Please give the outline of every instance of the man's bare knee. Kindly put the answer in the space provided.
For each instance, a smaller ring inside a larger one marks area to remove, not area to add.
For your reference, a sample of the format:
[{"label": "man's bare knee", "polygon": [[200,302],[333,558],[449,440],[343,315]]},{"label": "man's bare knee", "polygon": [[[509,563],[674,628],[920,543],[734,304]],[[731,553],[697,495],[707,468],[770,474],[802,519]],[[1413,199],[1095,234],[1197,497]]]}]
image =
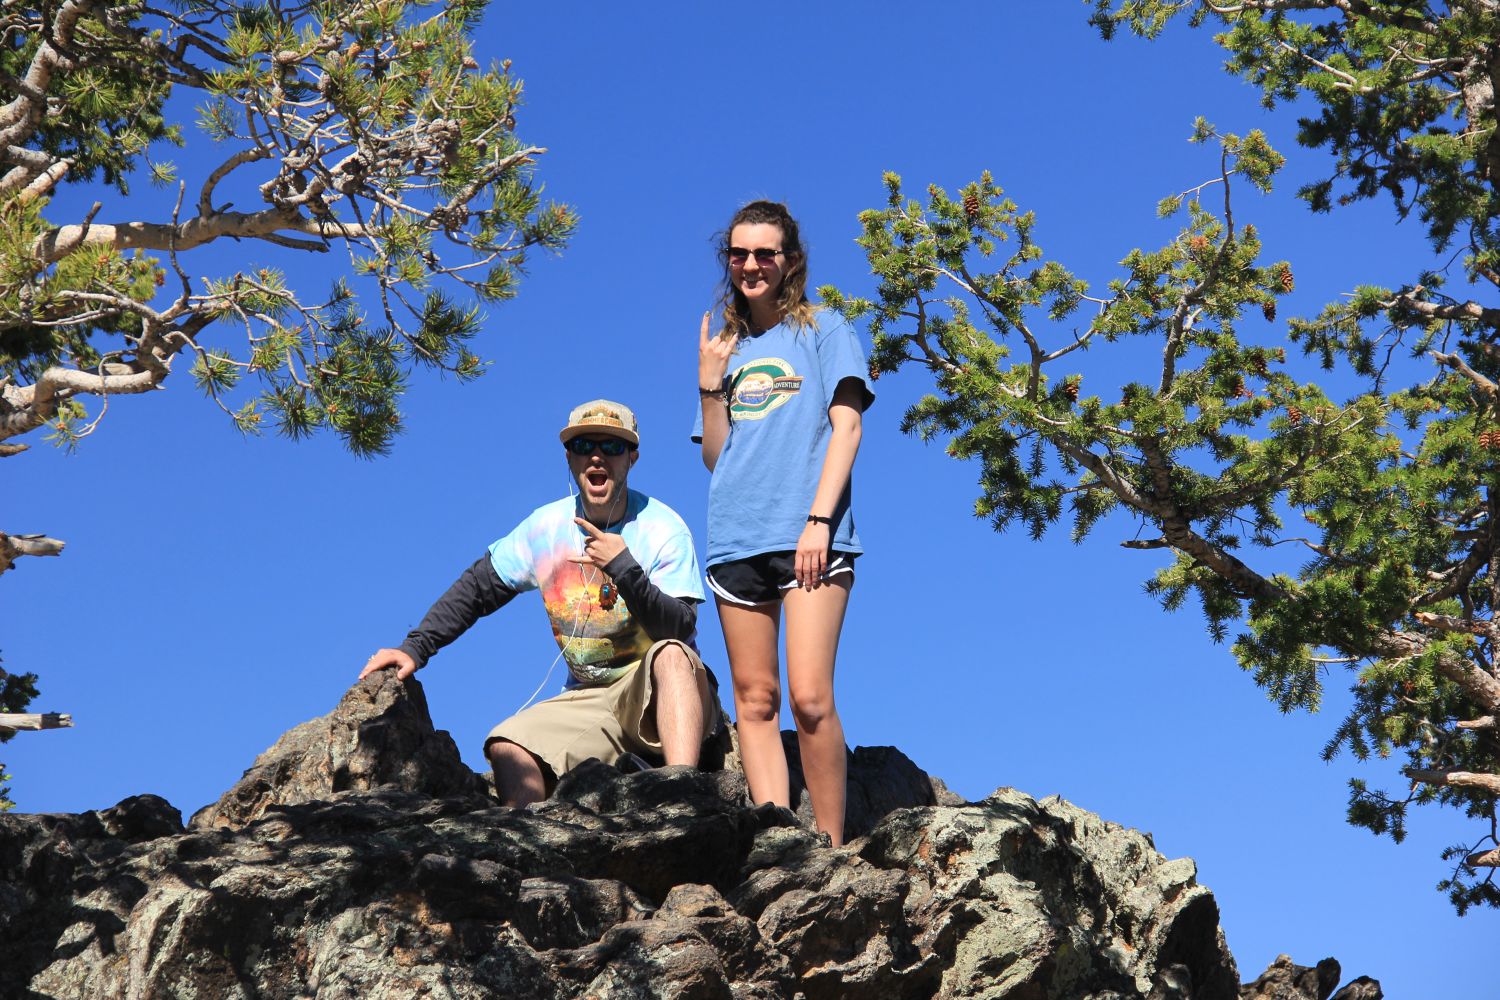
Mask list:
[{"label": "man's bare knee", "polygon": [[653,682],[661,683],[665,677],[684,678],[691,676],[695,669],[694,665],[682,646],[670,642],[659,649],[653,658],[652,665]]},{"label": "man's bare knee", "polygon": [[509,740],[498,737],[489,741],[485,748],[486,758],[494,765],[501,765],[509,763],[534,762],[534,758],[528,750]]},{"label": "man's bare knee", "polygon": [[538,758],[523,746],[502,738],[495,738],[486,745],[485,753],[491,764],[494,775],[497,795],[503,804],[513,806],[524,805],[540,801],[548,795],[548,774]]},{"label": "man's bare knee", "polygon": [[504,738],[495,738],[485,748],[486,755],[498,778],[502,776],[511,781],[520,781],[526,783],[533,783],[539,778],[544,782],[548,774],[539,758],[525,747]]}]

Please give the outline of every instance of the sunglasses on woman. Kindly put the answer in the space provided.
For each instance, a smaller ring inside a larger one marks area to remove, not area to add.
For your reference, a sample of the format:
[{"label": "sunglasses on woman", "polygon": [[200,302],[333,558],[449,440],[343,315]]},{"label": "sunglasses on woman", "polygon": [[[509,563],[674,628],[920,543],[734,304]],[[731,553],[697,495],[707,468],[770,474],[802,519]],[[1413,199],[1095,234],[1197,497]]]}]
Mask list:
[{"label": "sunglasses on woman", "polygon": [[628,443],[622,439],[611,437],[601,440],[595,440],[579,436],[573,438],[566,442],[565,447],[573,454],[579,456],[590,456],[596,448],[605,456],[616,457],[625,453],[629,447]]},{"label": "sunglasses on woman", "polygon": [[784,251],[778,249],[762,248],[751,250],[739,247],[729,246],[724,251],[730,264],[736,266],[741,266],[745,264],[750,256],[754,256],[758,265],[763,266],[772,265],[777,257],[783,255]]}]

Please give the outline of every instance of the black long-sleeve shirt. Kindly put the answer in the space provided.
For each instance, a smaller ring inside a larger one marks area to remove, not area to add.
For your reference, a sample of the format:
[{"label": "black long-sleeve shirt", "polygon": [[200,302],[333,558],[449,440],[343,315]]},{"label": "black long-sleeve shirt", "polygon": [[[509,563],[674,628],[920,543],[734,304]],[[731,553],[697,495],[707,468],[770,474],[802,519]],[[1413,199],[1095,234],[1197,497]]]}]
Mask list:
[{"label": "black long-sleeve shirt", "polygon": [[[501,608],[520,592],[501,581],[487,553],[463,572],[431,607],[419,625],[409,633],[399,647],[410,655],[419,668],[441,649],[456,639],[477,621]],[[627,549],[605,566],[603,571],[613,580],[620,597],[646,634],[654,641],[669,639],[689,640],[696,629],[696,601],[668,595],[655,585]]]}]

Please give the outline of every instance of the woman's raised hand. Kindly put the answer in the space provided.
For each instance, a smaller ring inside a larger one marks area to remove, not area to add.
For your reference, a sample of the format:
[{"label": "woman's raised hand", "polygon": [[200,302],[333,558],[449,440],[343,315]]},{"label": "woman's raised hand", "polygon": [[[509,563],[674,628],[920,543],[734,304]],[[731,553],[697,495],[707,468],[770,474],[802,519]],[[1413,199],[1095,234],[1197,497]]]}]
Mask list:
[{"label": "woman's raised hand", "polygon": [[735,345],[732,339],[714,336],[710,337],[710,313],[706,311],[703,315],[700,330],[699,361],[699,389],[715,391],[722,386]]}]

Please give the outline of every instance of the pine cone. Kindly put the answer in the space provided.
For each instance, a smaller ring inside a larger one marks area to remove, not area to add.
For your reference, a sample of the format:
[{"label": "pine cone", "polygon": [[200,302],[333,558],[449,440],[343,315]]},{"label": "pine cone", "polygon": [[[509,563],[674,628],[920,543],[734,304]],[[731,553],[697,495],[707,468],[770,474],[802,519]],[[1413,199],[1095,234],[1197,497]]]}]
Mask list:
[{"label": "pine cone", "polygon": [[1266,360],[1262,357],[1256,357],[1253,362],[1253,366],[1258,376],[1265,378],[1270,374]]},{"label": "pine cone", "polygon": [[1268,322],[1274,323],[1277,315],[1277,307],[1274,301],[1269,300],[1262,303],[1262,310],[1264,318]]},{"label": "pine cone", "polygon": [[1288,293],[1292,291],[1294,287],[1294,277],[1290,266],[1286,266],[1281,271],[1279,278],[1280,285],[1283,291]]},{"label": "pine cone", "polygon": [[1072,379],[1064,383],[1063,387],[1063,391],[1071,401],[1076,402],[1079,395],[1079,379]]},{"label": "pine cone", "polygon": [[880,369],[872,362],[868,367],[868,375],[871,382],[877,381],[880,377],[881,373]]},{"label": "pine cone", "polygon": [[981,207],[979,197],[973,192],[968,192],[963,199],[963,206],[965,214],[971,221],[977,217]]},{"label": "pine cone", "polygon": [[1287,408],[1288,417],[1289,421],[1293,427],[1299,426],[1303,418],[1303,412],[1297,405],[1292,405]]},{"label": "pine cone", "polygon": [[1197,251],[1202,251],[1207,249],[1209,245],[1207,237],[1201,234],[1195,234],[1190,238],[1189,243],[1192,250]]}]

